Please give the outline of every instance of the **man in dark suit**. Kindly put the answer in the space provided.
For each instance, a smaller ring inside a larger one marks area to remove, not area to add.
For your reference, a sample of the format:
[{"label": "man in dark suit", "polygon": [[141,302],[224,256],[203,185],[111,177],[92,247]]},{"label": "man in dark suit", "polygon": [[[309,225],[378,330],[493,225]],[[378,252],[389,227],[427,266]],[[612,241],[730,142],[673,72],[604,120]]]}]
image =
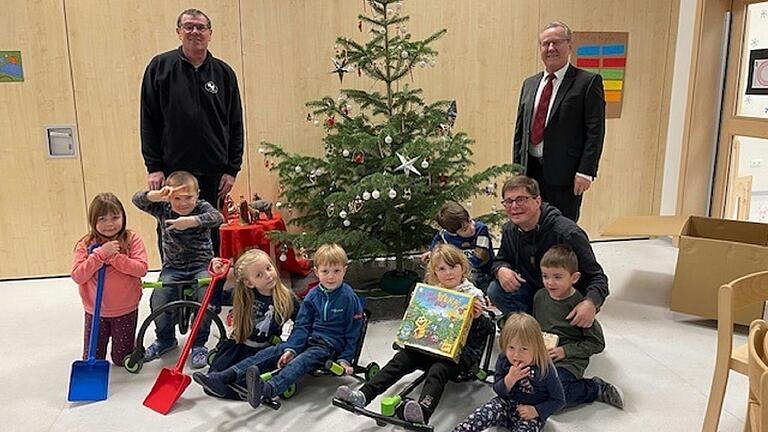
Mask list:
[{"label": "man in dark suit", "polygon": [[546,70],[528,78],[523,82],[518,109],[514,139],[514,161],[526,167],[526,174],[538,181],[541,186],[542,199],[558,208],[563,215],[574,221],[578,221],[583,193],[588,190],[596,176],[605,133],[605,103],[601,76],[586,71],[569,64],[569,57],[573,48],[570,28],[562,22],[554,21],[546,26],[539,36],[540,54]]}]

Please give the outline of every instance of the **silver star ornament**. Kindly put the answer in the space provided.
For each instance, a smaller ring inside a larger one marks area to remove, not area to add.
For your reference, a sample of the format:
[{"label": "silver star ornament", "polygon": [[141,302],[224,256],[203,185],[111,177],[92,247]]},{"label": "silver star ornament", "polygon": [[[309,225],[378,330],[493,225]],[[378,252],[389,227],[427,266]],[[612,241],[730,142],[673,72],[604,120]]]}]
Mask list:
[{"label": "silver star ornament", "polygon": [[419,176],[421,176],[420,172],[413,166],[416,161],[420,158],[419,156],[409,159],[401,154],[396,152],[396,154],[399,159],[401,163],[394,171],[398,171],[402,170],[407,177],[412,172]]}]

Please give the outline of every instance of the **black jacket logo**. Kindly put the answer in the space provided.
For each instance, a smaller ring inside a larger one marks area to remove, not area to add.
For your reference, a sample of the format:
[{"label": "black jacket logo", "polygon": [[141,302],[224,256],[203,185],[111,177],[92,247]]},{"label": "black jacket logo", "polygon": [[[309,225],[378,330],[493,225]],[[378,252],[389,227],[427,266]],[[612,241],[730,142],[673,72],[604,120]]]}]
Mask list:
[{"label": "black jacket logo", "polygon": [[209,81],[204,84],[204,89],[207,91],[212,94],[217,94],[218,92],[218,88],[214,82],[213,81]]}]

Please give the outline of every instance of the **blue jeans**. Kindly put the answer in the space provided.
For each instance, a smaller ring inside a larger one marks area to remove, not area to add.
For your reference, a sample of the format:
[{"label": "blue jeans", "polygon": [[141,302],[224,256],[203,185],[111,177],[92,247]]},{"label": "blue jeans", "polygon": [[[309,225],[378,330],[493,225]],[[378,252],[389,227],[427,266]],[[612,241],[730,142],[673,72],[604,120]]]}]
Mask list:
[{"label": "blue jeans", "polygon": [[[332,358],[335,352],[333,348],[318,338],[310,337],[305,349],[299,353],[289,362],[269,381],[273,389],[273,395],[282,394],[292,384],[308,373],[324,366],[326,361]],[[279,360],[287,344],[283,343],[278,345],[265,348],[251,357],[247,358],[231,367],[237,374],[236,383],[244,379],[246,371],[250,366],[256,365],[262,373],[276,368]]]},{"label": "blue jeans", "polygon": [[[184,269],[166,267],[162,269],[159,278],[164,284],[169,283],[185,281],[207,277],[209,276],[208,272],[206,267],[199,267],[197,266]],[[162,344],[171,344],[175,340],[174,325],[174,311],[166,311],[155,318],[155,330],[157,338]],[[153,290],[150,300],[150,304],[152,312],[173,301],[180,300],[179,295],[179,287],[175,286],[157,288]],[[206,316],[203,320],[197,336],[194,341],[193,346],[195,347],[204,346],[208,339],[210,332],[211,319]],[[209,286],[205,286],[195,286],[194,299],[201,302]]]},{"label": "blue jeans", "polygon": [[505,316],[511,313],[518,312],[532,313],[533,298],[536,291],[534,287],[527,283],[521,284],[519,288],[512,292],[508,292],[503,289],[498,281],[494,280],[489,284],[487,294],[493,303]]},{"label": "blue jeans", "polygon": [[597,398],[599,391],[599,386],[593,379],[578,378],[572,373],[566,369],[561,367],[556,367],[557,372],[565,393],[566,404],[565,407],[573,407],[582,404],[594,402]]}]

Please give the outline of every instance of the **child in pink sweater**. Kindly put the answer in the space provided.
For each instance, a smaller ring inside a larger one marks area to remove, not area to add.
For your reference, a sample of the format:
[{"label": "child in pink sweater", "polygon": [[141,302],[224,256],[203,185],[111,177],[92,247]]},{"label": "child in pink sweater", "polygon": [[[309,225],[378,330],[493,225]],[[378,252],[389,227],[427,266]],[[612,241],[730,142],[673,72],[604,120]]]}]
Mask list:
[{"label": "child in pink sweater", "polygon": [[[101,193],[94,198],[88,209],[89,232],[79,240],[76,246],[71,275],[72,279],[79,285],[79,291],[85,311],[85,326],[83,358],[87,357],[96,292],[98,271],[102,266],[106,266],[99,333],[95,358],[105,359],[108,340],[112,339],[111,359],[113,363],[122,365],[124,358],[134,350],[139,301],[141,297],[141,277],[147,273],[148,267],[146,250],[143,242],[137,234],[126,229],[126,217],[123,205],[113,193]],[[89,246],[100,245],[89,254]]]}]

